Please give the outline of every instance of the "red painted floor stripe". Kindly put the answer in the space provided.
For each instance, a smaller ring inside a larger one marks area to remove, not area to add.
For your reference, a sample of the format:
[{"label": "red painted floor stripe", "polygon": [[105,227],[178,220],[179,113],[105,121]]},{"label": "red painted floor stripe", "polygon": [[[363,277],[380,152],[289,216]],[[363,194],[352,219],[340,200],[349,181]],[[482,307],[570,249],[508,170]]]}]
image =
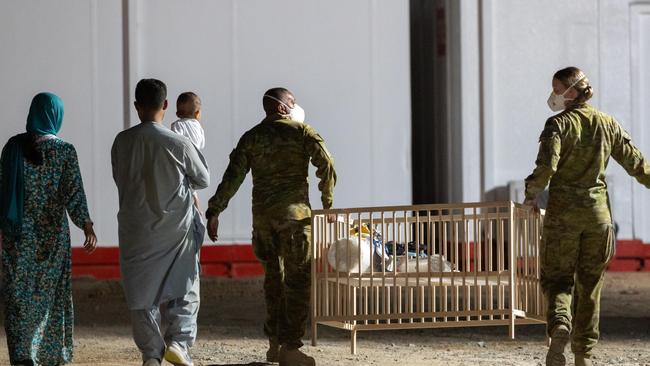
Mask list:
[{"label": "red painted floor stripe", "polygon": [[[256,258],[250,244],[234,244],[222,245],[205,244],[201,249],[200,260],[202,271],[202,276],[211,277],[217,276],[222,277],[254,277],[263,275],[263,268]],[[91,277],[98,279],[117,279],[121,278],[119,264],[119,247],[99,247],[93,254],[87,254],[82,248],[74,247],[72,251],[72,274],[74,278]]]},{"label": "red painted floor stripe", "polygon": [[[202,248],[200,258],[203,276],[241,277],[249,277],[262,276],[264,272],[262,267],[257,260],[250,244],[229,244],[225,245],[206,243]],[[115,247],[99,247],[93,254],[89,255],[81,248],[76,247],[72,249],[73,271],[73,277],[84,277],[88,276],[100,279],[115,279],[120,278],[119,261],[119,249]],[[644,244],[639,240],[618,240],[617,245],[617,254],[608,267],[608,271],[650,271],[650,245]]]},{"label": "red painted floor stripe", "polygon": [[607,270],[613,272],[634,272],[638,271],[642,269],[642,260],[638,259],[618,259],[614,258],[610,263]]},{"label": "red painted floor stripe", "polygon": [[616,249],[616,258],[644,258],[646,251],[646,247],[650,247],[650,245],[646,245],[640,240],[622,240],[617,242]]}]

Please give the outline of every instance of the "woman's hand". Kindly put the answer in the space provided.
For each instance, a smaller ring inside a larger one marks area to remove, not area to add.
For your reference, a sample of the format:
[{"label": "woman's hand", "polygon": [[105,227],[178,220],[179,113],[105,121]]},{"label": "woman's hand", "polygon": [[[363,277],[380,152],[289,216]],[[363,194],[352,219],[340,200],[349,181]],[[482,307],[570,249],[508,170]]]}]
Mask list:
[{"label": "woman's hand", "polygon": [[84,248],[88,254],[90,254],[95,251],[97,242],[97,238],[93,228],[93,223],[91,222],[87,222],[84,227],[83,231],[85,236]]}]

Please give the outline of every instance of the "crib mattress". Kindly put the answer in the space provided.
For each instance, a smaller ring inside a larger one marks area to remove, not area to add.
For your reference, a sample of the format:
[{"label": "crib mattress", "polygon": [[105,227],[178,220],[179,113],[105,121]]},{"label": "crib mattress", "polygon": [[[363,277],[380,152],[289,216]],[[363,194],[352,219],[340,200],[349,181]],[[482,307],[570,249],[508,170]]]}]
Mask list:
[{"label": "crib mattress", "polygon": [[[504,286],[509,284],[510,278],[510,271],[502,271],[500,272],[476,273],[470,272],[415,273],[388,273],[384,276],[380,273],[375,273],[371,278],[370,274],[364,274],[360,277],[356,274],[339,273],[337,278],[336,272],[328,273],[326,278],[324,273],[317,274],[318,280],[354,287],[371,287],[416,286]],[[533,276],[520,276],[515,278],[515,282],[520,281],[525,281],[538,282],[539,280]]]}]

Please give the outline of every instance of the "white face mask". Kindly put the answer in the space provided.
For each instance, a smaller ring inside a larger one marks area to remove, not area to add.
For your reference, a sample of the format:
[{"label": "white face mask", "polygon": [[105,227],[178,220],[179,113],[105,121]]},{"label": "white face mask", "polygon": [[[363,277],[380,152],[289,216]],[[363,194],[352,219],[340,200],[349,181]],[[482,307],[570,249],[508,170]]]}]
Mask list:
[{"label": "white face mask", "polygon": [[305,112],[303,108],[301,107],[296,103],[294,103],[294,108],[290,108],[290,118],[295,121],[303,123],[305,119]]},{"label": "white face mask", "polygon": [[305,112],[303,108],[301,107],[296,103],[294,103],[294,107],[292,108],[282,101],[272,96],[268,95],[265,94],[264,97],[267,97],[276,101],[282,104],[288,108],[290,112],[289,113],[290,119],[299,122],[303,123],[305,119]]},{"label": "white face mask", "polygon": [[552,90],[547,102],[548,106],[552,111],[557,112],[564,110],[566,107],[566,102],[574,99],[568,98],[564,96],[568,91],[570,89],[585,78],[584,74],[583,76],[576,81],[570,86],[560,95],[556,94]]},{"label": "white face mask", "polygon": [[565,103],[567,103],[565,102],[572,99],[565,98],[564,95],[566,92],[560,95],[556,94],[552,91],[547,101],[547,103],[550,109],[554,112],[558,112],[564,110],[566,107]]}]

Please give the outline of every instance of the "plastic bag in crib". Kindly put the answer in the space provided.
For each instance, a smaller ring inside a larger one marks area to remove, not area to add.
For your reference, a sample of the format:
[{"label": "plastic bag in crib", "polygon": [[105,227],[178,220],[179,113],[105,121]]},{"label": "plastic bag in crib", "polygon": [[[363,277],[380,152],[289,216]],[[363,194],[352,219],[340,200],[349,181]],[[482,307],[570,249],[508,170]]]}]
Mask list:
[{"label": "plastic bag in crib", "polygon": [[358,235],[360,230],[362,237],[368,238],[372,237],[373,261],[373,270],[379,272],[384,270],[388,272],[393,271],[393,260],[388,254],[388,248],[383,243],[383,238],[381,233],[377,229],[373,228],[371,230],[368,224],[362,224],[360,229],[357,225],[350,230],[350,235]]},{"label": "plastic bag in crib", "polygon": [[328,262],[336,271],[354,273],[364,273],[370,270],[372,252],[372,248],[370,242],[370,236],[367,234],[361,234],[361,240],[357,234],[348,238],[342,238],[330,244],[327,255]]},{"label": "plastic bag in crib", "polygon": [[[435,254],[427,257],[413,257],[399,256],[397,259],[397,271],[400,272],[453,272],[453,265],[445,259],[442,255]],[[418,261],[419,263],[419,269],[418,266]]]}]

